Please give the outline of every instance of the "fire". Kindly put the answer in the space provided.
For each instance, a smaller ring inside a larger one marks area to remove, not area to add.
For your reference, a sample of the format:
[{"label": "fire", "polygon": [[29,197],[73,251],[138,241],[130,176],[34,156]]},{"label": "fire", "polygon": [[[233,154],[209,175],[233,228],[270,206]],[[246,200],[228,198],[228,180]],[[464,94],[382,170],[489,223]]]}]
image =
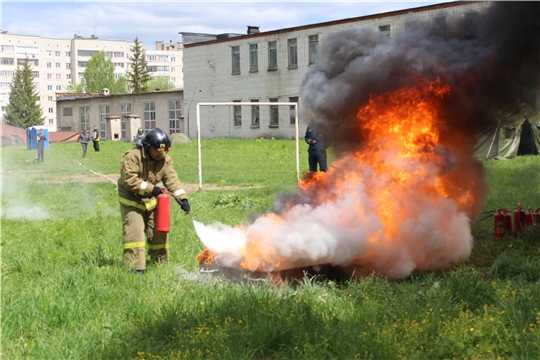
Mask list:
[{"label": "fire", "polygon": [[393,278],[405,276],[415,269],[437,269],[465,259],[469,256],[471,248],[470,219],[477,214],[481,195],[475,195],[483,184],[476,168],[469,158],[469,149],[462,149],[463,140],[457,134],[451,134],[443,118],[443,103],[453,95],[450,86],[437,79],[432,81],[418,78],[416,85],[372,96],[367,104],[359,109],[356,118],[364,140],[357,148],[333,162],[326,173],[311,174],[300,181],[299,186],[304,203],[288,203],[285,212],[279,215],[271,214],[260,217],[251,226],[234,228],[241,231],[245,239],[235,256],[220,254],[220,248],[215,245],[216,261],[252,270],[275,270],[327,263],[343,266],[358,275],[375,271]]},{"label": "fire", "polygon": [[215,261],[215,254],[211,253],[209,249],[205,248],[201,253],[196,256],[196,260],[198,263],[205,264],[213,264]]}]

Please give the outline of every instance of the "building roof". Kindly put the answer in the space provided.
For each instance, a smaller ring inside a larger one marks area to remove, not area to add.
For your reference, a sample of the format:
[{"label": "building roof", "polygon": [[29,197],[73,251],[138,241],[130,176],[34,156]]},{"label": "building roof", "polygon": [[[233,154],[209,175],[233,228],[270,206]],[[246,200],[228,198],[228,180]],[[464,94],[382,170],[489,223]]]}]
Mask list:
[{"label": "building roof", "polygon": [[1,136],[6,138],[10,138],[13,136],[18,136],[26,145],[26,129],[21,128],[2,123],[1,125],[0,123],[0,134]]},{"label": "building roof", "polygon": [[91,98],[119,97],[125,96],[144,95],[161,93],[170,92],[183,92],[183,88],[170,88],[172,89],[154,91],[137,93],[119,94],[109,94],[105,95],[100,93],[56,93],[57,102],[64,101]]},{"label": "building roof", "polygon": [[363,21],[374,19],[379,19],[412,13],[442,9],[473,3],[477,1],[453,1],[431,5],[388,12],[351,18],[337,20],[288,28],[281,29],[265,32],[260,32],[249,34],[222,34],[218,35],[190,33],[186,32],[178,32],[187,38],[183,40],[184,48],[208,45],[214,43],[233,41],[237,40],[238,36],[253,38],[294,31],[309,29],[324,26],[331,26],[341,24]]}]

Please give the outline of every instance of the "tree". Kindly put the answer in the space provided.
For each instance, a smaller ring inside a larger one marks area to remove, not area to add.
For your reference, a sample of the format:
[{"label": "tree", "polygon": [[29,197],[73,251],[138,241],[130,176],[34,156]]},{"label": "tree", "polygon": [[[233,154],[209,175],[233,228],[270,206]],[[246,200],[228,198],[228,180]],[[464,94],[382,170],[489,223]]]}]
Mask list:
[{"label": "tree", "polygon": [[43,125],[45,120],[43,116],[42,109],[38,103],[40,99],[38,92],[34,83],[34,77],[30,66],[29,59],[25,58],[21,65],[18,65],[15,71],[12,82],[9,97],[9,102],[6,108],[6,112],[4,117],[7,123],[13,126],[25,128],[37,125]]},{"label": "tree", "polygon": [[[101,92],[103,88],[108,88],[111,94],[127,93],[125,86],[125,81],[120,79],[116,80],[114,77],[114,66],[111,60],[106,57],[103,50],[92,56],[88,62],[88,65],[84,73],[83,79],[80,86],[88,93],[97,93]],[[79,90],[78,86],[74,86]]]},{"label": "tree", "polygon": [[143,92],[147,91],[149,83],[151,79],[150,73],[147,68],[147,64],[144,51],[142,48],[142,44],[138,41],[138,37],[136,37],[134,44],[130,49],[133,55],[129,57],[130,63],[130,69],[127,73],[127,85],[131,92],[132,93],[136,93]]},{"label": "tree", "polygon": [[148,91],[165,90],[174,88],[175,87],[174,83],[170,82],[168,78],[164,76],[159,76],[150,80],[147,87]]}]

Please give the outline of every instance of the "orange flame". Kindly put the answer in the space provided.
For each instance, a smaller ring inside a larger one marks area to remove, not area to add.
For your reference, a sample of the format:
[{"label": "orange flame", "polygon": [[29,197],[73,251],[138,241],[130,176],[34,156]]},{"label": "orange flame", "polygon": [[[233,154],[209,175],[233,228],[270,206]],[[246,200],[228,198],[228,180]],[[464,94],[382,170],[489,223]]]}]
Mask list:
[{"label": "orange flame", "polygon": [[[430,269],[443,267],[468,257],[472,240],[469,227],[470,219],[479,214],[484,183],[478,178],[481,172],[472,157],[472,142],[463,135],[452,133],[442,119],[443,102],[451,95],[451,88],[439,80],[418,79],[417,85],[370,97],[369,103],[358,110],[357,117],[364,141],[352,152],[334,161],[326,173],[305,174],[298,187],[309,197],[309,204],[290,205],[282,215],[268,214],[256,220],[257,225],[242,228],[247,239],[240,253],[241,267],[252,270],[270,270],[320,264],[325,261],[347,266],[356,271],[380,271],[396,278],[415,269]],[[294,238],[294,231],[301,231],[292,226],[305,211],[315,218],[323,210],[326,214],[318,219],[334,218],[340,229],[333,229],[333,223],[329,219],[326,227],[310,230],[316,240],[328,238],[326,231],[344,237],[336,240],[354,244],[356,248],[341,253],[346,260],[336,260],[341,248],[339,244],[327,249],[328,253],[311,254],[299,258],[292,255],[299,244],[283,250],[282,240],[275,237]],[[403,268],[397,269],[393,263],[401,263]],[[341,204],[347,204],[347,210],[340,209]]]}]

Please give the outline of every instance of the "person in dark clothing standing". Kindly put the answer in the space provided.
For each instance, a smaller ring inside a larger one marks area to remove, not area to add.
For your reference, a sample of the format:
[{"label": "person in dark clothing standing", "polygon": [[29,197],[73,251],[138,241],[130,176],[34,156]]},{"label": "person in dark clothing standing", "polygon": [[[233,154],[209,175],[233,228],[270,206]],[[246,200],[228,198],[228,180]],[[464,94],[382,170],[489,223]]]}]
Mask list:
[{"label": "person in dark clothing standing", "polygon": [[90,142],[92,141],[92,137],[91,136],[87,131],[88,130],[84,129],[83,130],[82,134],[81,132],[77,140],[78,143],[81,143],[83,152],[83,158],[86,158],[87,148],[88,142]]},{"label": "person in dark clothing standing", "polygon": [[43,134],[43,129],[40,129],[39,133],[37,136],[38,160],[37,158],[38,163],[39,162],[43,162],[44,160],[44,150],[45,142],[47,139],[44,133]]},{"label": "person in dark clothing standing", "polygon": [[94,150],[97,152],[101,151],[100,150],[99,143],[100,139],[99,135],[99,131],[98,131],[96,126],[94,126],[92,137],[93,138],[93,142]]},{"label": "person in dark clothing standing", "polygon": [[304,136],[306,142],[309,146],[308,153],[308,160],[310,172],[317,172],[317,164],[321,172],[327,172],[327,155],[326,150],[329,145],[324,139],[322,133],[319,132],[314,124],[315,123],[310,123],[306,129],[305,138]]}]

